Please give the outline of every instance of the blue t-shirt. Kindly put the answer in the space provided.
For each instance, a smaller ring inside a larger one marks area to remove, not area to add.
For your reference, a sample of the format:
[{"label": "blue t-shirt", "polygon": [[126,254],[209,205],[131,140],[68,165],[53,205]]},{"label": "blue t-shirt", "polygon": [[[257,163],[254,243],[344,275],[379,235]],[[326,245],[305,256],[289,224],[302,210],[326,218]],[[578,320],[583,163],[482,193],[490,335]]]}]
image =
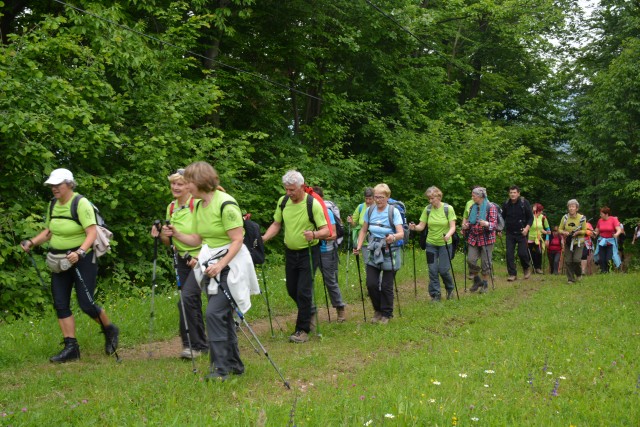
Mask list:
[{"label": "blue t-shirt", "polygon": [[[322,253],[326,252],[333,251],[335,246],[335,240],[328,241],[324,240],[320,240],[320,250]],[[327,209],[329,216],[331,225],[335,225],[336,223],[335,221],[335,217],[331,209]]]},{"label": "blue t-shirt", "polygon": [[[383,238],[389,234],[396,234],[396,225],[402,225],[402,218],[398,209],[394,207],[393,214],[393,228],[389,223],[389,211],[390,205],[387,205],[382,212],[379,212],[377,206],[375,205],[368,209],[365,215],[365,220],[368,224],[368,230],[371,235],[376,238]],[[372,214],[369,216],[369,211]]]}]

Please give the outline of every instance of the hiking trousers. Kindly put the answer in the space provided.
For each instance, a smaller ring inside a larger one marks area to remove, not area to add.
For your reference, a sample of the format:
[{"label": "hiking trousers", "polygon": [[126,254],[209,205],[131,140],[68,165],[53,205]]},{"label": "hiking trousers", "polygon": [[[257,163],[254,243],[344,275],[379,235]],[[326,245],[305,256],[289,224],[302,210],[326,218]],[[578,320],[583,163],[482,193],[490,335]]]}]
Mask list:
[{"label": "hiking trousers", "polygon": [[530,267],[530,261],[528,251],[528,244],[527,237],[522,235],[521,233],[507,233],[505,237],[506,239],[506,254],[507,268],[509,276],[517,276],[517,269],[514,252],[517,245],[517,253],[524,271]]},{"label": "hiking trousers", "polygon": [[332,250],[327,252],[321,252],[320,257],[320,269],[322,273],[324,284],[326,287],[331,301],[332,307],[336,308],[340,307],[344,307],[344,304],[338,282],[338,254],[336,250]]},{"label": "hiking trousers", "polygon": [[[298,308],[298,312],[296,322],[296,331],[310,332],[310,327],[311,317],[315,310],[313,303],[313,273],[319,264],[320,250],[319,245],[315,245],[311,247],[299,250],[286,249],[285,254],[285,264],[286,285],[288,294],[294,301]],[[311,251],[311,260],[309,255]],[[312,260],[314,268],[312,269]]]},{"label": "hiking trousers", "polygon": [[441,276],[446,290],[451,292],[454,288],[454,284],[451,270],[451,266],[448,251],[452,251],[450,247],[447,251],[446,245],[437,246],[427,243],[425,252],[426,252],[427,263],[429,272],[429,284],[428,288],[429,294],[433,299],[441,296],[441,288],[439,279],[439,275]]},{"label": "hiking trousers", "polygon": [[385,317],[389,318],[393,317],[394,289],[394,276],[397,271],[386,270],[382,270],[376,267],[366,264],[366,285],[374,310],[381,313]]}]

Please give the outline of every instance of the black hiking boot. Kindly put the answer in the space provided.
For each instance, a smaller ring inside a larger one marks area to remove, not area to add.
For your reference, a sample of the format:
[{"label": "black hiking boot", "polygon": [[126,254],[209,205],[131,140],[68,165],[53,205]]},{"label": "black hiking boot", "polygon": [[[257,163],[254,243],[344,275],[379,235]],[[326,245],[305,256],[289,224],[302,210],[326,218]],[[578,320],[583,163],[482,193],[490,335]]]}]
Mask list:
[{"label": "black hiking boot", "polygon": [[476,292],[482,285],[482,281],[478,275],[475,275],[473,281],[473,285],[470,289],[470,292]]},{"label": "black hiking boot", "polygon": [[485,280],[483,280],[482,283],[482,288],[480,289],[480,293],[484,294],[485,293],[488,291],[488,282]]},{"label": "black hiking boot", "polygon": [[79,345],[76,338],[64,338],[64,342],[65,346],[61,352],[54,356],[49,359],[51,363],[64,363],[69,361],[78,360],[80,359],[80,350]]},{"label": "black hiking boot", "polygon": [[113,324],[106,326],[103,330],[105,337],[105,352],[108,356],[114,354],[118,346],[119,338],[119,328]]}]

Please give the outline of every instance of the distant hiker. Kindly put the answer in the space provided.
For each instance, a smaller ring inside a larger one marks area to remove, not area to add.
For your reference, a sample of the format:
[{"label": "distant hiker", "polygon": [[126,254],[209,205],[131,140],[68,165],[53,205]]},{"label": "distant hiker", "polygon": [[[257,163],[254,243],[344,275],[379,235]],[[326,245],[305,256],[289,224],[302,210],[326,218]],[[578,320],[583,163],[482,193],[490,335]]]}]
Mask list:
[{"label": "distant hiker", "polygon": [[535,271],[538,274],[543,274],[542,265],[542,260],[543,254],[548,244],[549,236],[551,234],[549,222],[543,212],[544,208],[542,204],[536,202],[533,206],[533,219],[531,227],[528,234],[528,248]]},{"label": "distant hiker", "polygon": [[224,291],[229,292],[242,312],[246,313],[251,307],[250,295],[259,293],[259,286],[249,251],[243,243],[243,217],[239,206],[232,196],[218,189],[219,179],[217,171],[208,163],[201,161],[190,164],[184,171],[184,178],[189,192],[196,198],[201,199],[194,207],[195,224],[192,234],[186,234],[173,225],[169,227],[169,235],[191,247],[202,245],[198,258],[198,265],[195,259],[190,261],[190,266],[196,268],[188,277],[185,288],[191,288],[201,284],[207,293],[208,301],[205,314],[211,369],[205,379],[224,381],[232,374],[239,375],[244,373],[245,368],[240,356],[234,318],[234,311]]},{"label": "distant hiker", "polygon": [[[184,304],[189,333],[189,337],[187,337],[185,322],[181,308],[181,301],[176,302],[179,314],[179,329],[182,342],[181,358],[188,359],[206,354],[209,348],[205,332],[205,328],[202,310],[202,290],[196,281],[186,281],[192,271],[183,255],[187,253],[193,257],[197,257],[200,251],[201,245],[190,246],[181,241],[178,236],[174,236],[173,242],[180,255],[178,259],[178,273],[182,289],[182,297]],[[194,211],[196,203],[201,201],[194,199],[188,189],[188,185],[184,179],[184,169],[179,169],[168,178],[174,199],[167,207],[165,217],[176,230],[187,235],[194,233],[195,224]],[[159,233],[155,225],[151,230],[151,234],[154,238],[159,236],[165,245],[169,245],[169,229],[165,224]],[[191,343],[191,350],[189,346],[189,338]]]},{"label": "distant hiker", "polygon": [[401,215],[398,209],[387,204],[392,190],[385,184],[379,184],[374,187],[374,205],[370,206],[366,211],[363,224],[358,236],[357,244],[354,250],[354,255],[359,255],[368,232],[369,233],[368,248],[368,257],[364,259],[366,266],[366,283],[369,295],[375,312],[371,322],[385,324],[393,317],[394,299],[394,277],[401,265],[400,249],[395,243],[404,237],[403,222]]},{"label": "distant hiker", "polygon": [[313,304],[313,273],[315,266],[319,265],[320,252],[319,241],[328,238],[331,234],[321,203],[305,191],[304,179],[301,173],[291,169],[282,178],[282,182],[287,194],[279,199],[273,216],[274,220],[263,236],[265,243],[278,234],[284,225],[285,261],[285,270],[287,291],[290,297],[297,305],[298,311],[294,333],[289,338],[290,342],[301,343],[308,341],[308,335],[311,330],[313,315],[315,311]]},{"label": "distant hiker", "polygon": [[[371,207],[374,203],[374,199],[373,188],[367,187],[364,191],[364,202],[359,204],[354,211],[353,214],[347,217],[347,222],[352,226],[352,239],[354,246],[357,241],[359,232],[365,220],[364,215],[369,207]],[[361,254],[363,259],[367,260],[367,240],[365,240],[362,249]]]},{"label": "distant hiker", "polygon": [[[76,182],[71,171],[64,169],[55,169],[44,183],[51,188],[55,200],[52,211],[47,213],[45,229],[35,236],[21,242],[22,249],[27,253],[34,247],[49,242],[49,249],[47,257],[47,264],[51,271],[51,291],[60,329],[64,338],[64,349],[50,358],[50,362],[61,363],[80,359],[80,349],[76,336],[75,320],[70,307],[71,291],[76,288],[76,296],[80,309],[102,326],[105,337],[105,352],[110,355],[116,352],[119,336],[119,328],[112,323],[103,308],[96,305],[93,298],[96,287],[96,281],[98,269],[97,259],[92,248],[97,235],[96,216],[92,204],[85,198],[75,193]],[[76,198],[78,198],[74,217],[72,207]]]},{"label": "distant hiker", "polygon": [[[336,310],[337,314],[337,321],[340,323],[346,321],[345,304],[342,299],[342,297],[338,282],[338,250],[336,228],[336,221],[333,209],[328,209],[328,213],[330,217],[330,226],[332,230],[332,236],[326,239],[320,241],[320,249],[321,261],[319,266],[316,265],[314,271],[320,267],[323,278],[324,286],[326,286],[332,305]],[[313,189],[317,194],[324,198],[323,188],[314,186]],[[325,200],[327,207],[333,202]]]},{"label": "distant hiker", "polygon": [[561,235],[559,234],[557,225],[556,227],[555,225],[549,239],[549,243],[547,253],[549,261],[550,273],[555,275],[559,274],[560,268],[560,263],[561,253],[563,249],[562,244],[563,240]]},{"label": "distant hiker", "polygon": [[561,235],[564,236],[564,248],[563,252],[564,264],[569,284],[573,284],[582,277],[581,260],[585,237],[588,233],[587,226],[587,220],[585,216],[578,213],[579,207],[579,203],[576,199],[572,199],[567,202],[568,213],[564,215],[558,228]]},{"label": "distant hiker", "polygon": [[524,271],[524,278],[527,279],[531,276],[531,268],[527,245],[527,238],[533,219],[533,215],[531,206],[525,198],[520,196],[520,190],[518,186],[512,185],[509,189],[509,197],[502,207],[502,213],[505,223],[506,255],[508,275],[507,281],[513,281],[517,279],[517,269],[514,252],[517,245],[517,252]]},{"label": "distant hiker", "polygon": [[[473,292],[480,290],[480,294],[488,291],[488,281],[492,276],[492,254],[496,236],[496,229],[498,222],[498,206],[488,201],[486,189],[482,187],[477,187],[472,190],[471,197],[474,202],[470,210],[468,222],[465,224],[468,231],[467,235],[468,253],[467,261],[469,270],[473,277],[473,284],[469,291]],[[481,267],[476,266],[479,258],[481,262]],[[481,272],[482,278],[479,275]]]},{"label": "distant hiker", "polygon": [[592,274],[590,262],[591,264],[593,260],[594,248],[595,248],[593,235],[594,229],[590,222],[586,221],[587,232],[584,239],[584,244],[582,252],[581,263],[581,267],[582,275]]},{"label": "distant hiker", "polygon": [[427,228],[426,249],[426,255],[429,272],[429,294],[434,302],[441,301],[441,289],[438,274],[442,278],[446,291],[447,299],[451,299],[454,288],[454,283],[452,275],[449,254],[452,249],[452,237],[456,231],[456,215],[452,206],[442,202],[443,193],[439,188],[432,186],[427,189],[425,195],[430,202],[424,209],[417,225],[411,222],[410,229],[419,232]]},{"label": "distant hiker", "polygon": [[636,227],[635,227],[631,244],[634,245],[635,245],[636,240],[640,240],[640,220],[638,224]]},{"label": "distant hiker", "polygon": [[594,253],[594,257],[599,264],[601,273],[605,273],[609,272],[609,261],[613,260],[616,267],[621,266],[621,260],[618,248],[618,238],[623,232],[621,225],[617,217],[611,216],[611,211],[609,207],[605,206],[600,209],[600,218],[597,223],[594,233],[598,236],[597,244]]}]

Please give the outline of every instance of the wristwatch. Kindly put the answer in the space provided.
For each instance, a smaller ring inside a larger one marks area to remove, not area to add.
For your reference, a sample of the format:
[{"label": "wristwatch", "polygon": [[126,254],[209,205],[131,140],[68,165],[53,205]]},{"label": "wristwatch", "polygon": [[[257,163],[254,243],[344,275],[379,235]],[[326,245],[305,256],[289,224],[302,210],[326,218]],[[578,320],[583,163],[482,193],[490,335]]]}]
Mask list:
[{"label": "wristwatch", "polygon": [[84,258],[86,255],[86,251],[81,248],[80,248],[76,250],[76,252],[80,258]]}]

